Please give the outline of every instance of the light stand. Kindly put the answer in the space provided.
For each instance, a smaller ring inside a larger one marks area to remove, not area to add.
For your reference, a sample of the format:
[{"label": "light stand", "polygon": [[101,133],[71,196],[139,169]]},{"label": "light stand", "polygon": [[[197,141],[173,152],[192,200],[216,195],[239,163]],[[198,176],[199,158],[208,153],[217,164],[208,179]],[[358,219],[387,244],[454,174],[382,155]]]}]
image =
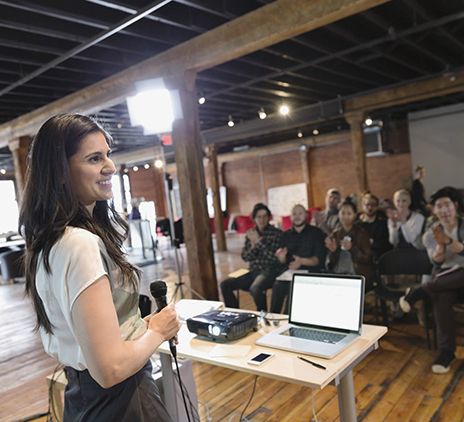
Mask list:
[{"label": "light stand", "polygon": [[178,294],[180,294],[180,299],[184,299],[183,287],[201,299],[206,300],[203,296],[182,281],[181,271],[180,270],[178,252],[175,237],[174,220],[172,202],[171,198],[172,184],[170,181],[171,180],[169,174],[165,172],[164,174],[165,178],[165,188],[167,200],[169,220],[171,237],[171,245],[174,249],[176,271],[178,280],[176,284],[175,290],[171,298],[170,302],[174,302]]}]

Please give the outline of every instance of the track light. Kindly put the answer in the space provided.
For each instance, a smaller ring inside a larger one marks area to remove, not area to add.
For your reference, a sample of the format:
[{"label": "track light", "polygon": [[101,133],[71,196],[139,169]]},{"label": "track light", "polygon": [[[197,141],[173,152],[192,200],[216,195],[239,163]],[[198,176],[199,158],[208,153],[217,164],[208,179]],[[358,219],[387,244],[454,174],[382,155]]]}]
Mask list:
[{"label": "track light", "polygon": [[163,162],[162,161],[158,159],[158,160],[155,161],[155,165],[157,168],[161,168],[163,166]]},{"label": "track light", "polygon": [[268,116],[267,115],[265,111],[264,108],[261,108],[258,112],[259,117],[260,119],[264,119]]},{"label": "track light", "polygon": [[144,167],[145,169],[149,169],[150,165],[149,164],[145,164]]},{"label": "track light", "polygon": [[287,115],[289,113],[289,109],[288,106],[284,105],[283,104],[280,108],[280,113],[284,115]]},{"label": "track light", "polygon": [[198,100],[198,101],[200,105],[204,104],[206,100],[204,96],[201,96]]},{"label": "track light", "polygon": [[312,133],[313,133],[313,135],[317,136],[319,134],[319,130],[316,128],[315,128]]},{"label": "track light", "polygon": [[3,167],[0,171],[1,174],[6,174],[6,171]]},{"label": "track light", "polygon": [[303,134],[301,130],[299,130],[297,136],[299,137],[297,138],[302,138],[303,136]]},{"label": "track light", "polygon": [[229,119],[228,124],[229,127],[233,127],[234,126],[234,122],[231,115],[229,115]]},{"label": "track light", "polygon": [[138,171],[138,167],[136,166],[134,166],[133,169],[134,172],[137,172]]},{"label": "track light", "polygon": [[365,121],[365,124],[368,126],[372,125],[373,121],[370,117],[367,117]]}]

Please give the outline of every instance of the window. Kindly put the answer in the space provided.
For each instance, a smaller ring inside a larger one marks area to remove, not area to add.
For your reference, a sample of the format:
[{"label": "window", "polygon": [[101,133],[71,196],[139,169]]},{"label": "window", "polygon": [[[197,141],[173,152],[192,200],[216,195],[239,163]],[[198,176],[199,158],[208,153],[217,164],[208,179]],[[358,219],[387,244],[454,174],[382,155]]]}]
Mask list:
[{"label": "window", "polygon": [[14,232],[18,232],[18,226],[19,212],[15,189],[14,182],[11,180],[2,180],[0,183],[0,198],[2,198],[2,217],[0,220],[0,233]]}]

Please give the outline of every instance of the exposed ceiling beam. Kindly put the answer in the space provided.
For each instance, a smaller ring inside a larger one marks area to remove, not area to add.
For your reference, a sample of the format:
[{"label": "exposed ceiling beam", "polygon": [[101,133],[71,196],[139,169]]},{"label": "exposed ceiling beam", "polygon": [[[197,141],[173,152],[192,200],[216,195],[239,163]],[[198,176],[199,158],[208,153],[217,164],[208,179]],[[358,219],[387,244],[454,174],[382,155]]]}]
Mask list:
[{"label": "exposed ceiling beam", "polygon": [[274,2],[238,18],[145,61],[122,71],[102,81],[0,126],[0,147],[7,144],[8,140],[21,136],[34,134],[45,120],[60,112],[73,111],[79,109],[89,114],[122,102],[129,95],[133,95],[135,91],[134,82],[143,79],[167,76],[184,72],[188,70],[197,72],[226,62],[301,34],[387,2],[389,0],[336,0],[328,2],[324,0],[279,0]]},{"label": "exposed ceiling beam", "polygon": [[157,0],[138,12],[136,15],[129,17],[107,29],[86,41],[78,45],[69,51],[44,65],[13,83],[6,87],[0,90],[0,97],[5,94],[20,86],[51,69],[59,64],[97,44],[107,38],[115,34],[136,22],[170,2],[172,0]]},{"label": "exposed ceiling beam", "polygon": [[398,86],[353,98],[344,101],[344,112],[363,110],[370,111],[423,100],[459,92],[464,91],[464,71],[452,73],[433,78],[405,85]]}]

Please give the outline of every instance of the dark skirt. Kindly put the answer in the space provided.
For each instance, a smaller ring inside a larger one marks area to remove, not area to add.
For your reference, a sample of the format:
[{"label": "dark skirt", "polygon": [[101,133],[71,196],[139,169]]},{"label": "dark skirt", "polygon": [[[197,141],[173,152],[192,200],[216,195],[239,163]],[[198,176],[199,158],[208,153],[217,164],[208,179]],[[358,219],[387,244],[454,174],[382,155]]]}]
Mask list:
[{"label": "dark skirt", "polygon": [[124,381],[108,389],[102,388],[90,375],[88,370],[78,371],[70,367],[66,368],[68,383],[65,390],[64,422],[173,422],[160,398],[158,389],[152,376],[152,365],[149,360],[146,365],[138,372]]}]

